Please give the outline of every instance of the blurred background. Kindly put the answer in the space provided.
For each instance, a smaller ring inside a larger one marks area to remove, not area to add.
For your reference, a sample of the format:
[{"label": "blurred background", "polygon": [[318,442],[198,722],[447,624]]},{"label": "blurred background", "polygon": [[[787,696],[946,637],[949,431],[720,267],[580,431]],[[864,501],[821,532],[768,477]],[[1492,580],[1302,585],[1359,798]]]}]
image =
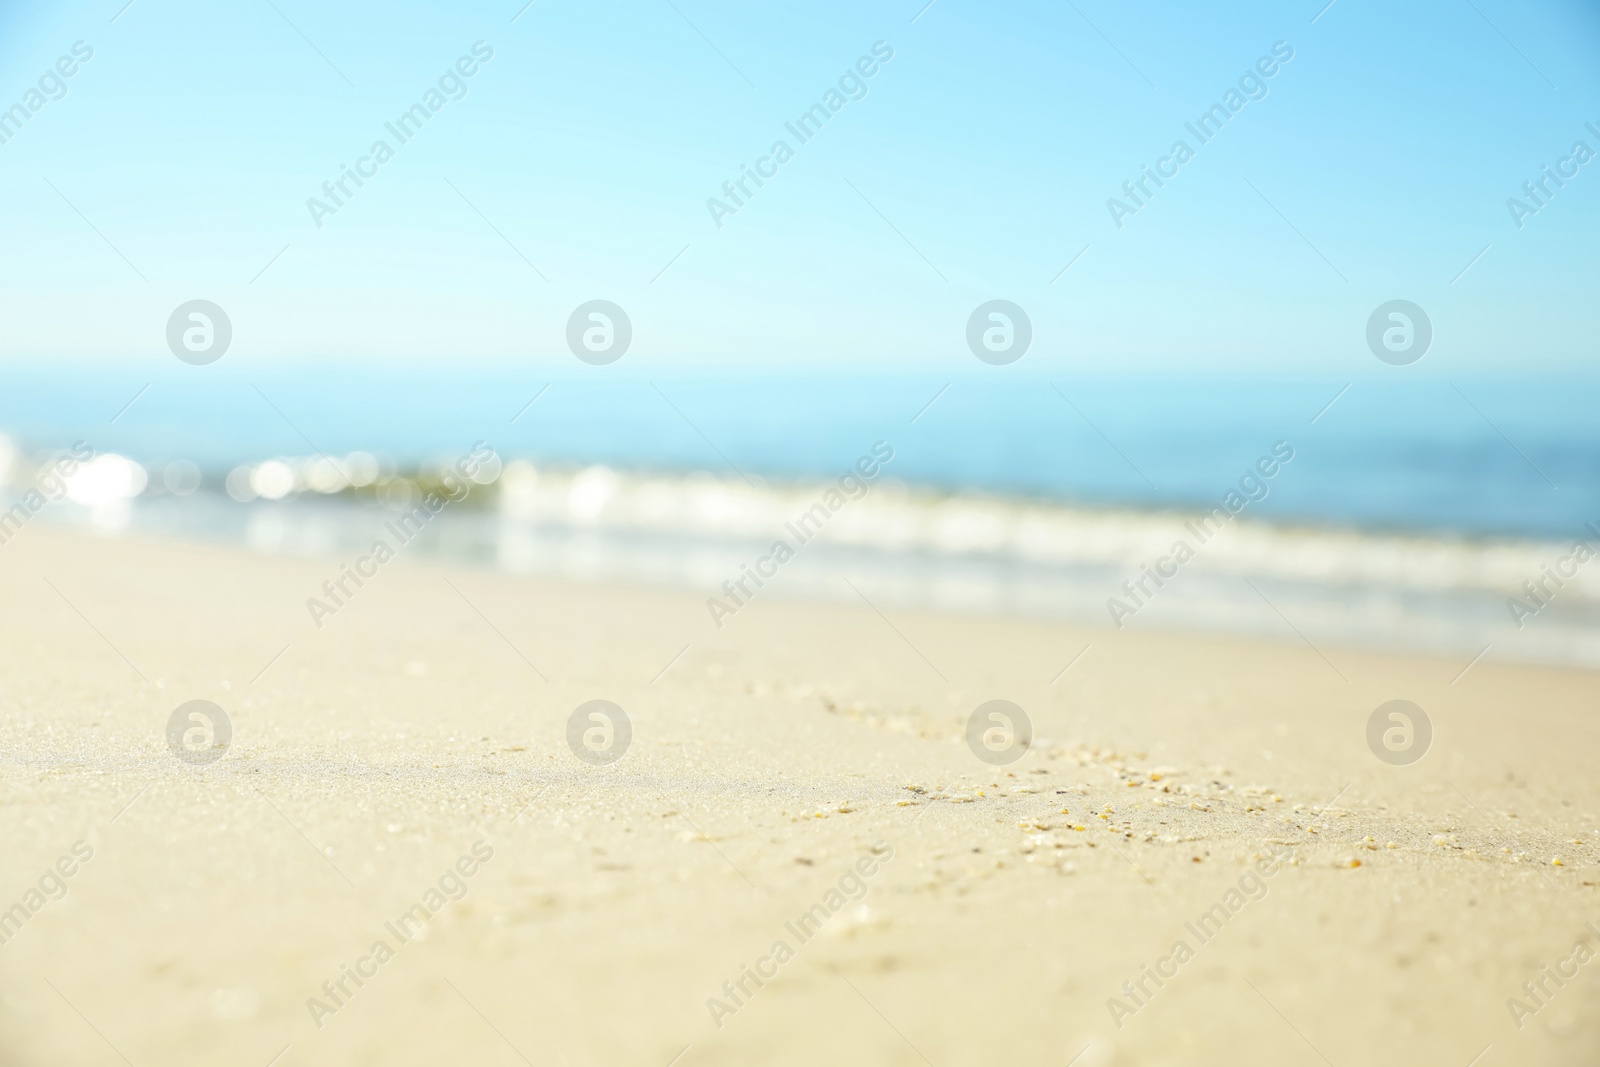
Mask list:
[{"label": "blurred background", "polygon": [[[1579,2],[1267,5],[821,4],[758,7],[709,2],[315,5],[279,0],[234,5],[118,0],[92,5],[0,4],[0,193],[0,512],[0,538],[31,522],[353,559],[481,441],[495,457],[407,550],[523,573],[686,586],[714,596],[879,441],[894,457],[764,595],[885,599],[889,603],[1148,628],[1199,628],[1476,656],[1600,664],[1600,598],[1572,558],[1575,541],[1600,547],[1595,372],[1600,10]],[[1165,584],[1126,591],[1182,539],[1195,553]],[[1203,545],[1186,524],[1220,505],[1237,516]]]}]

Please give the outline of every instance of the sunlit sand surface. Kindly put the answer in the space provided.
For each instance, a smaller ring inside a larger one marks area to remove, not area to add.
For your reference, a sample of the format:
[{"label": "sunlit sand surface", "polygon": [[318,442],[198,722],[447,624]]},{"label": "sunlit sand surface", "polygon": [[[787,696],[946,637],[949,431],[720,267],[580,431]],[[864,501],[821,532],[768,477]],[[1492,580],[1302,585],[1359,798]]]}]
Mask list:
[{"label": "sunlit sand surface", "polygon": [[[1482,660],[1457,679],[1464,660],[1395,657],[1331,646],[1106,631],[763,597],[716,630],[697,594],[528,580],[402,559],[316,628],[304,607],[338,563],[29,529],[0,553],[0,828],[8,925],[0,925],[0,1062],[20,1064],[742,1064],[747,1063],[1416,1064],[1592,1064],[1600,1050],[1599,967],[1573,957],[1600,915],[1593,675]],[[1410,767],[1380,763],[1364,739],[1371,710],[1396,697],[1415,701],[1432,717],[1432,750]],[[980,763],[963,739],[971,710],[1003,697],[1032,717],[1034,746],[1009,768]],[[572,710],[595,698],[616,702],[632,724],[628,751],[608,766],[580,761],[566,741]],[[188,700],[211,700],[229,716],[232,740],[214,763],[187,762],[168,750],[168,716]]]}]

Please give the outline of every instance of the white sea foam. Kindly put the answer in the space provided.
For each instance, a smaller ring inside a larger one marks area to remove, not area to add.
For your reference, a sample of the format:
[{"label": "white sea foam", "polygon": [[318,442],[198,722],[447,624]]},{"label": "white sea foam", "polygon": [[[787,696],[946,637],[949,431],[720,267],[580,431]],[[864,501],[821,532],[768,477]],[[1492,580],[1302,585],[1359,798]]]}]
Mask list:
[{"label": "white sea foam", "polygon": [[[940,495],[885,481],[831,523],[824,539],[834,545],[950,557],[983,556],[1047,565],[1108,565],[1133,570],[1170,551],[1176,539],[1195,540],[1184,525],[1199,513],[1097,509],[969,495]],[[1241,518],[1199,549],[1194,568],[1215,573],[1424,592],[1463,590],[1511,594],[1572,544],[1505,540],[1499,541],[1288,526]],[[663,477],[634,476],[597,466],[576,472],[535,472],[529,464],[512,463],[501,480],[500,506],[506,518],[523,524],[751,540],[782,533],[782,525],[813,504],[828,486],[821,483],[772,488],[709,476]],[[1600,602],[1600,589],[1572,585],[1572,598]]]},{"label": "white sea foam", "polygon": [[[1572,548],[1572,543],[1492,540],[1281,525],[1240,517],[1200,545],[1188,526],[1200,512],[1089,508],[985,496],[940,494],[884,481],[835,516],[802,563],[787,571],[778,595],[852,595],[840,577],[849,576],[867,595],[897,604],[1063,618],[1110,626],[1107,599],[1122,594],[1121,584],[1185,540],[1196,548],[1194,560],[1160,589],[1134,627],[1217,629],[1389,647],[1472,655],[1488,644],[1494,656],[1600,665],[1600,585],[1578,575],[1549,597],[1549,610],[1519,628],[1507,602]],[[649,578],[704,586],[709,594],[750,547],[765,548],[828,487],[820,482],[771,487],[711,476],[648,476],[593,467],[578,471],[540,470],[513,462],[500,482],[500,562],[514,570]]]},{"label": "white sea foam", "polygon": [[[860,604],[856,589],[882,608],[924,608],[1069,620],[1117,633],[1106,603],[1183,538],[1195,548],[1194,558],[1156,590],[1126,630],[1183,629],[1244,633],[1286,640],[1426,651],[1468,659],[1490,645],[1488,656],[1600,666],[1600,585],[1583,570],[1546,596],[1547,606],[1520,626],[1508,604],[1572,549],[1572,541],[1498,540],[1279,525],[1240,515],[1201,545],[1187,526],[1200,512],[1095,508],[973,494],[945,494],[895,483],[884,475],[841,509],[762,593],[762,599],[832,597]],[[583,580],[643,581],[687,588],[708,599],[746,562],[794,535],[786,528],[837,484],[823,481],[768,485],[755,478],[536,467],[520,459],[506,464],[495,482],[434,523],[415,551],[493,564],[510,572]],[[137,501],[128,529],[236,541],[264,551],[333,556],[366,546],[392,508],[415,502],[413,491],[387,493],[362,505],[300,482],[284,500],[241,503],[211,491],[186,496],[146,494]],[[86,521],[89,515],[65,502],[43,512],[57,520]]]}]

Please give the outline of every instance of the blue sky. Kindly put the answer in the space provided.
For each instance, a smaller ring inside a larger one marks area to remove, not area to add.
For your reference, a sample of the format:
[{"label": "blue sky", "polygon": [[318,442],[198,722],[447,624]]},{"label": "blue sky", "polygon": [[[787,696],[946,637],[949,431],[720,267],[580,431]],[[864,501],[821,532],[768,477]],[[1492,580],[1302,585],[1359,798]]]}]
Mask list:
[{"label": "blue sky", "polygon": [[[1427,0],[1400,8],[1363,1],[1228,5],[970,2],[760,5],[684,0],[581,4],[568,0],[440,5],[118,0],[105,4],[0,4],[0,109],[18,101],[80,39],[95,53],[1,150],[0,355],[33,359],[73,356],[164,359],[164,322],[177,304],[200,296],[226,307],[235,325],[232,359],[520,357],[566,367],[565,320],[581,301],[610,298],[633,317],[635,365],[969,367],[965,320],[979,302],[1002,297],[1024,306],[1035,324],[1028,368],[1386,374],[1362,341],[1367,314],[1393,297],[1417,301],[1435,322],[1427,373],[1560,370],[1588,365],[1597,329],[1600,160],[1590,163],[1519,230],[1505,202],[1583,139],[1599,153],[1600,12],[1576,1]],[[385,128],[481,40],[495,53],[412,141],[400,146]],[[813,140],[801,146],[785,129],[880,40],[895,53]],[[1207,145],[1185,129],[1281,40],[1295,53]],[[1182,137],[1196,155],[1119,230],[1105,202]],[[714,226],[705,202],[783,137],[796,154],[737,214]],[[305,202],[383,137],[396,152],[339,212],[315,227]]]}]

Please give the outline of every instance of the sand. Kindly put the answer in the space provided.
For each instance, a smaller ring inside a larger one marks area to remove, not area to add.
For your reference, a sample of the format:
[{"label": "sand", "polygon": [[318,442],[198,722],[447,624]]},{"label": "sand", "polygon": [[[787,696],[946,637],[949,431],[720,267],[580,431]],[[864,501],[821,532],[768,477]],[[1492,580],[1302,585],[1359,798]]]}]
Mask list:
[{"label": "sand", "polygon": [[[515,580],[484,569],[394,561],[317,630],[304,606],[339,563],[71,534],[32,526],[0,551],[0,909],[22,902],[26,921],[0,945],[0,1062],[8,1064],[679,1064],[1383,1064],[1593,1064],[1600,1049],[1600,965],[1572,955],[1599,915],[1596,675],[1499,663],[1432,660],[1283,642],[1105,630],[790,601],[771,590],[717,631],[695,592]],[[1391,698],[1413,699],[1434,721],[1432,750],[1412,766],[1386,766],[1366,748],[1367,716]],[[982,764],[963,740],[968,713],[995,697],[1027,709],[1036,741],[1017,764]],[[631,716],[632,746],[610,766],[581,762],[566,745],[568,715],[590,699],[611,699]],[[191,699],[214,701],[231,718],[232,743],[215,763],[189,764],[168,751],[167,718]],[[1548,964],[1578,973],[1534,999],[1522,989]]]}]

